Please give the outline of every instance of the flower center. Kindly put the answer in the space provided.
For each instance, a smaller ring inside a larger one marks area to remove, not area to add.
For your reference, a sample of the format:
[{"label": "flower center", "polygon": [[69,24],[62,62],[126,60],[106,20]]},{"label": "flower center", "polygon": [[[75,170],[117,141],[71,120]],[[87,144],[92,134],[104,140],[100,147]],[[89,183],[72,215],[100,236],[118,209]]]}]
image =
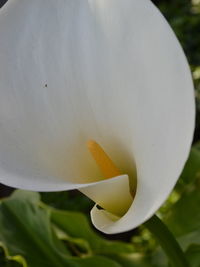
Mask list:
[{"label": "flower center", "polygon": [[101,207],[103,208],[105,212],[109,212],[114,215],[118,217],[118,218],[122,216],[127,212],[133,201],[135,193],[135,186],[133,191],[131,188],[129,178],[127,174],[122,174],[119,169],[118,169],[110,158],[103,149],[97,142],[91,140],[87,142],[88,151],[89,150],[97,165],[104,177],[103,181],[99,183],[93,183],[95,184],[88,187],[79,188],[79,190],[88,197]]},{"label": "flower center", "polygon": [[123,174],[116,166],[112,160],[98,143],[90,139],[87,143],[88,150],[89,150],[99,169],[104,177],[103,181],[94,184],[86,187],[80,188],[79,191],[83,193],[101,207],[104,209],[101,211],[116,217],[115,218],[119,218],[125,214],[128,210],[132,203],[135,195],[136,187],[136,181],[133,187],[131,187],[131,183],[127,174]]},{"label": "flower center", "polygon": [[90,140],[87,142],[87,146],[89,150],[97,164],[97,165],[105,178],[110,178],[121,175],[120,171],[115,165],[113,162],[100,145],[96,142],[92,140]]},{"label": "flower center", "polygon": [[[96,162],[96,163],[104,177],[104,178],[108,179],[113,177],[122,175],[121,171],[120,171],[111,159],[103,149],[97,142],[93,140],[89,140],[87,143],[87,145],[88,149]],[[131,183],[131,181],[129,181],[130,187],[130,192],[133,198],[135,197],[136,189],[136,183]]]}]

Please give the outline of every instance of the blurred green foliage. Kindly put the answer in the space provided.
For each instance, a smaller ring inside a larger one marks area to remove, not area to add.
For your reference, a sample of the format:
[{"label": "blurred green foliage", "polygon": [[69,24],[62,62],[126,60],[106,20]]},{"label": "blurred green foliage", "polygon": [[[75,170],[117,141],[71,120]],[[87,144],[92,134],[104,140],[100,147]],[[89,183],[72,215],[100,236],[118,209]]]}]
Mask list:
[{"label": "blurred green foliage", "polygon": [[[134,232],[129,232],[129,242],[108,240],[93,229],[88,219],[83,212],[86,208],[85,204],[76,206],[76,198],[80,201],[81,195],[60,193],[63,197],[63,204],[54,200],[54,196],[59,197],[57,193],[42,194],[27,191],[17,190],[9,198],[0,200],[0,266],[5,267],[9,266],[14,267],[53,267],[70,266],[68,267],[90,266],[127,267],[132,266],[145,267],[167,267],[168,263],[166,258],[159,246],[148,231],[142,226]],[[192,267],[200,266],[200,196],[199,192],[200,182],[200,149],[198,144],[192,148],[188,162],[174,191],[165,204],[159,211],[160,215],[176,237],[185,251]],[[70,197],[71,199],[68,210],[67,204]],[[41,195],[43,200],[47,203],[41,202]]]},{"label": "blurred green foliage", "polygon": [[[131,266],[142,267],[168,267],[168,262],[163,252],[149,231],[143,225],[134,231],[122,235],[106,236],[99,233],[92,227],[87,217],[93,204],[90,200],[77,191],[38,194],[25,191],[15,191],[11,198],[0,200],[0,267],[33,267],[90,266],[127,267]],[[180,179],[171,195],[159,211],[159,215],[177,238],[190,262],[192,267],[200,267],[200,151],[200,105],[200,0],[153,0],[170,23],[182,45],[190,64],[194,81],[197,107],[197,120],[194,143],[190,156]]]},{"label": "blurred green foliage", "polygon": [[146,260],[142,256],[138,258],[133,244],[120,241],[110,241],[103,238],[96,233],[91,227],[85,215],[79,212],[71,211],[63,211],[55,209],[41,202],[39,193],[18,190],[13,193],[11,197],[0,202],[0,228],[3,229],[0,233],[0,238],[4,247],[7,252],[1,255],[2,264],[5,262],[4,266],[16,266],[14,265],[5,265],[8,263],[7,258],[15,259],[17,263],[22,263],[22,266],[39,267],[48,267],[52,266],[56,267],[67,266],[98,266],[119,267],[124,262],[128,262],[133,266],[141,266],[140,263]]}]

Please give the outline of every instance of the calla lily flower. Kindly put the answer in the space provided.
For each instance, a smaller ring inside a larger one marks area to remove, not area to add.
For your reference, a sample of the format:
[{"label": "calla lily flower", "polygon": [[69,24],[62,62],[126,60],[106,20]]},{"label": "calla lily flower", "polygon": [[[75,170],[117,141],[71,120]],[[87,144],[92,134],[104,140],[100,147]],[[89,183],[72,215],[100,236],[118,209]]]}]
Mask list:
[{"label": "calla lily flower", "polygon": [[0,11],[0,182],[13,187],[36,191],[54,191],[78,189],[96,202],[101,208],[96,205],[91,212],[92,221],[96,228],[108,234],[127,231],[136,227],[151,217],[166,199],[173,188],[182,170],[190,149],[194,127],[194,96],[192,80],[185,56],[174,34],[163,17],[154,5],[148,0],[9,0]]}]

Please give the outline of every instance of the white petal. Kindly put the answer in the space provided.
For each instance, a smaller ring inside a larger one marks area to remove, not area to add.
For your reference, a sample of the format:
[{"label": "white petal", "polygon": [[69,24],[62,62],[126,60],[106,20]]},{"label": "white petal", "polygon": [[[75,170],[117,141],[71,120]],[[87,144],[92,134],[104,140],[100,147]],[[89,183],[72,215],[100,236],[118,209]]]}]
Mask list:
[{"label": "white petal", "polygon": [[101,177],[85,146],[85,142],[92,138],[101,144],[123,173],[127,173],[131,177],[134,172],[134,158],[137,166],[138,182],[136,197],[133,204],[125,216],[115,223],[108,217],[107,224],[101,225],[97,218],[93,220],[98,228],[108,233],[114,233],[130,230],[146,220],[156,211],[166,198],[176,182],[188,155],[194,128],[194,100],[192,80],[185,57],[174,35],[165,20],[149,0],[31,0],[10,0],[0,11],[0,173],[0,181],[6,184],[27,189],[48,191],[77,188],[80,182],[98,181]]},{"label": "white petal", "polygon": [[129,179],[127,175],[122,175],[111,179],[105,180],[104,180],[98,183],[92,184],[79,190],[83,193],[104,209],[116,215],[121,217],[123,215],[127,212],[133,201],[133,198],[130,193],[129,180]]}]

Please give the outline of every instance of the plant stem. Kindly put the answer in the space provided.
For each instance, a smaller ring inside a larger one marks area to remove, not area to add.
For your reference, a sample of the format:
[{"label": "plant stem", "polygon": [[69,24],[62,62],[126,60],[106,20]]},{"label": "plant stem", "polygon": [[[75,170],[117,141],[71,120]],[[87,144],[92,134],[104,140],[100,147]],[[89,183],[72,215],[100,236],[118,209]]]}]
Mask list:
[{"label": "plant stem", "polygon": [[180,246],[173,235],[169,230],[165,224],[155,215],[145,223],[144,224],[148,229],[155,237],[167,255],[170,262],[173,267],[189,267],[189,264],[185,256],[185,255]]}]

